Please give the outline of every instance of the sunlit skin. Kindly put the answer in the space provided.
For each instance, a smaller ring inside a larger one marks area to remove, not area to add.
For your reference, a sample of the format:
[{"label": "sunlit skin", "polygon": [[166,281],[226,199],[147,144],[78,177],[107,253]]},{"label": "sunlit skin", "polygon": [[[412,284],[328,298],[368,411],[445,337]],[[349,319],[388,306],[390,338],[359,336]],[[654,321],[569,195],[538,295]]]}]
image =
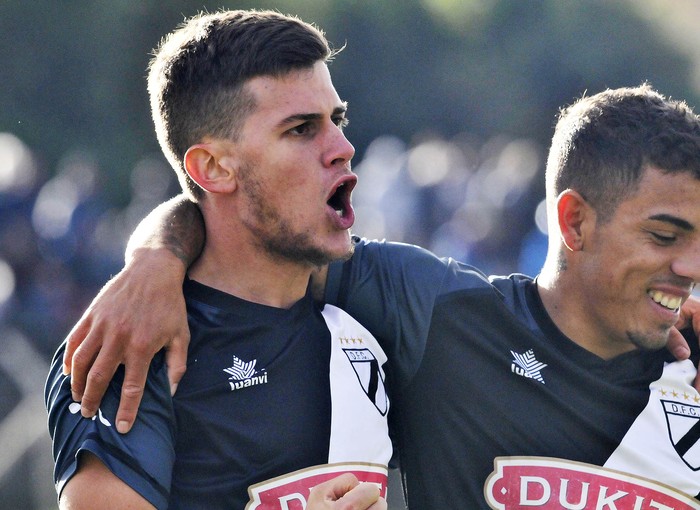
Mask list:
[{"label": "sunlit skin", "polygon": [[262,77],[252,79],[248,86],[254,93],[259,108],[246,120],[241,139],[237,144],[246,167],[241,173],[242,189],[249,198],[248,216],[244,220],[254,234],[269,239],[276,239],[279,252],[299,250],[300,242],[309,249],[325,254],[324,264],[345,255],[349,248],[349,229],[355,217],[351,209],[341,219],[327,204],[330,195],[340,181],[350,176],[350,161],[355,151],[341,130],[346,123],[345,108],[333,87],[328,69],[323,63],[317,63],[313,70],[296,72],[281,79]]},{"label": "sunlit skin", "polygon": [[566,269],[556,269],[550,254],[538,282],[539,290],[546,308],[556,324],[569,338],[606,360],[636,348],[657,349],[665,346],[671,329],[679,317],[678,306],[688,297],[700,275],[700,181],[690,173],[665,174],[655,168],[647,168],[637,191],[620,203],[610,221],[599,224],[593,209],[578,193],[569,191],[560,194],[557,210]]},{"label": "sunlit skin", "polygon": [[[326,65],[320,61],[312,68],[292,72],[280,78],[266,76],[250,79],[246,86],[255,98],[256,107],[246,119],[237,140],[207,140],[190,151],[195,155],[185,160],[197,166],[197,147],[214,155],[217,167],[217,179],[202,178],[195,170],[192,177],[210,192],[200,205],[206,219],[207,241],[201,257],[192,267],[190,273],[194,279],[249,300],[279,306],[287,306],[302,296],[306,288],[310,272],[314,267],[348,255],[351,246],[349,230],[355,220],[349,194],[356,182],[356,176],[351,172],[350,162],[355,150],[343,133],[346,108],[334,88]],[[277,287],[286,289],[287,294],[269,299],[262,295]],[[237,265],[246,267],[245,274],[230,268]],[[329,200],[335,193],[338,200],[329,205]]]}]

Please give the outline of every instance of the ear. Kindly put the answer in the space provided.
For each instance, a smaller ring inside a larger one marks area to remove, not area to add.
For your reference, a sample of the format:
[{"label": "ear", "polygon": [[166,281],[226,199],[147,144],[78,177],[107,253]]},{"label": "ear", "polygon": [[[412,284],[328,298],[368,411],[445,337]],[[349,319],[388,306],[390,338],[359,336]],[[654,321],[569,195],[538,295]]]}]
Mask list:
[{"label": "ear", "polygon": [[236,159],[231,156],[224,145],[212,142],[193,145],[187,151],[184,158],[184,166],[190,177],[203,189],[211,193],[232,193],[236,188],[237,166]]},{"label": "ear", "polygon": [[577,192],[568,188],[560,194],[557,200],[557,211],[560,236],[565,246],[571,251],[579,251],[583,249],[586,231],[585,226],[587,222],[595,221],[595,213],[586,200]]}]

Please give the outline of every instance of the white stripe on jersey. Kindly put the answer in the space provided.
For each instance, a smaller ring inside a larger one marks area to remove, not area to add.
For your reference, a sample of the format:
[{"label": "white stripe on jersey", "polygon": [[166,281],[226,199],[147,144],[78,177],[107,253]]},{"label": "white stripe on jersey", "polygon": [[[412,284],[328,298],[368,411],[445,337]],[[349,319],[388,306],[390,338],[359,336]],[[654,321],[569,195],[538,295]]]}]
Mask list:
[{"label": "white stripe on jersey", "polygon": [[372,459],[374,463],[388,465],[392,452],[392,446],[388,434],[387,415],[389,404],[384,385],[385,376],[382,367],[387,358],[377,341],[365,328],[343,310],[326,304],[322,313],[331,335],[330,381],[332,410],[329,455],[328,463],[355,461],[359,459]]},{"label": "white stripe on jersey", "polygon": [[690,360],[665,364],[661,378],[650,385],[650,395],[648,404],[632,425],[616,450],[605,463],[605,467],[642,476],[674,487],[692,496],[700,494],[700,478],[697,471],[700,467],[700,442],[696,431],[700,428],[700,396],[692,384],[697,372],[695,367]]}]

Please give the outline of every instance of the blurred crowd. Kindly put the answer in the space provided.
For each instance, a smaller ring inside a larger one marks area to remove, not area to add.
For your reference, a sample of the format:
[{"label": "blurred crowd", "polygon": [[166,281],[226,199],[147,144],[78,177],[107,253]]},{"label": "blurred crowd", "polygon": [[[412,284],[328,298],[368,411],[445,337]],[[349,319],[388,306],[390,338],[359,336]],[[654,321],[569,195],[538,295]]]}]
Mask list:
[{"label": "blurred crowd", "polygon": [[158,158],[142,158],[130,172],[130,202],[124,207],[115,206],[106,199],[99,166],[94,154],[78,151],[67,153],[54,169],[45,168],[40,155],[13,134],[0,132],[0,339],[3,349],[0,361],[0,509],[40,509],[57,507],[51,474],[51,450],[43,401],[43,388],[51,356],[102,285],[123,266],[123,251],[129,234],[141,218],[156,205],[177,192],[174,173]]},{"label": "blurred crowd", "polygon": [[[0,132],[0,331],[4,349],[0,364],[0,490],[3,495],[0,508],[47,508],[55,502],[50,473],[51,463],[42,389],[50,357],[102,285],[123,266],[123,250],[134,227],[153,207],[179,192],[176,176],[162,157],[144,157],[130,169],[130,198],[126,206],[109,203],[97,157],[87,151],[69,151],[53,169],[45,168],[40,155],[13,134]],[[483,141],[464,135],[450,140],[428,135],[409,144],[389,135],[374,140],[354,164],[360,180],[353,197],[357,219],[353,232],[366,237],[420,244],[442,256],[449,256],[473,264],[489,274],[537,273],[546,249],[543,178],[544,151],[532,141],[502,137]]]},{"label": "blurred crowd", "polygon": [[430,135],[409,145],[394,137],[380,137],[369,145],[362,160],[354,166],[360,180],[353,197],[357,218],[354,231],[363,237],[406,242],[420,245],[441,256],[448,256],[472,264],[488,274],[509,274],[517,271],[533,275],[538,272],[546,252],[546,222],[544,201],[544,150],[533,141],[502,136],[484,142],[465,135],[448,140]]},{"label": "blurred crowd", "polygon": [[97,291],[122,266],[124,247],[129,234],[141,218],[156,205],[176,193],[174,175],[163,160],[145,158],[137,163],[130,173],[131,202],[121,208],[107,202],[102,193],[100,169],[93,154],[77,151],[66,154],[54,171],[48,172],[33,151],[11,133],[1,133],[0,138],[0,325],[18,329],[31,338],[40,352],[49,357]]}]

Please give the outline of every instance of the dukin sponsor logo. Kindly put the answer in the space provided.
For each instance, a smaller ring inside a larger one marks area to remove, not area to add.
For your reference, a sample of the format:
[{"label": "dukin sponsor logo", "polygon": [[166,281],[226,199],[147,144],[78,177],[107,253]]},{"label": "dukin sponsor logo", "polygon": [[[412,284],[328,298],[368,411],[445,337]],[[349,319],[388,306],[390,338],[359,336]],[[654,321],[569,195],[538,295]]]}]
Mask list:
[{"label": "dukin sponsor logo", "polygon": [[230,376],[228,381],[231,391],[235,391],[240,389],[262,384],[268,383],[268,376],[265,369],[258,371],[255,368],[257,360],[254,360],[246,362],[242,360],[234,355],[232,366],[222,370]]},{"label": "dukin sponsor logo", "polygon": [[698,501],[668,486],[628,474],[588,464],[553,458],[529,457],[501,457],[494,460],[494,470],[487,480],[484,489],[485,498],[492,509],[506,510],[527,508],[553,510],[688,510],[700,508]]}]

